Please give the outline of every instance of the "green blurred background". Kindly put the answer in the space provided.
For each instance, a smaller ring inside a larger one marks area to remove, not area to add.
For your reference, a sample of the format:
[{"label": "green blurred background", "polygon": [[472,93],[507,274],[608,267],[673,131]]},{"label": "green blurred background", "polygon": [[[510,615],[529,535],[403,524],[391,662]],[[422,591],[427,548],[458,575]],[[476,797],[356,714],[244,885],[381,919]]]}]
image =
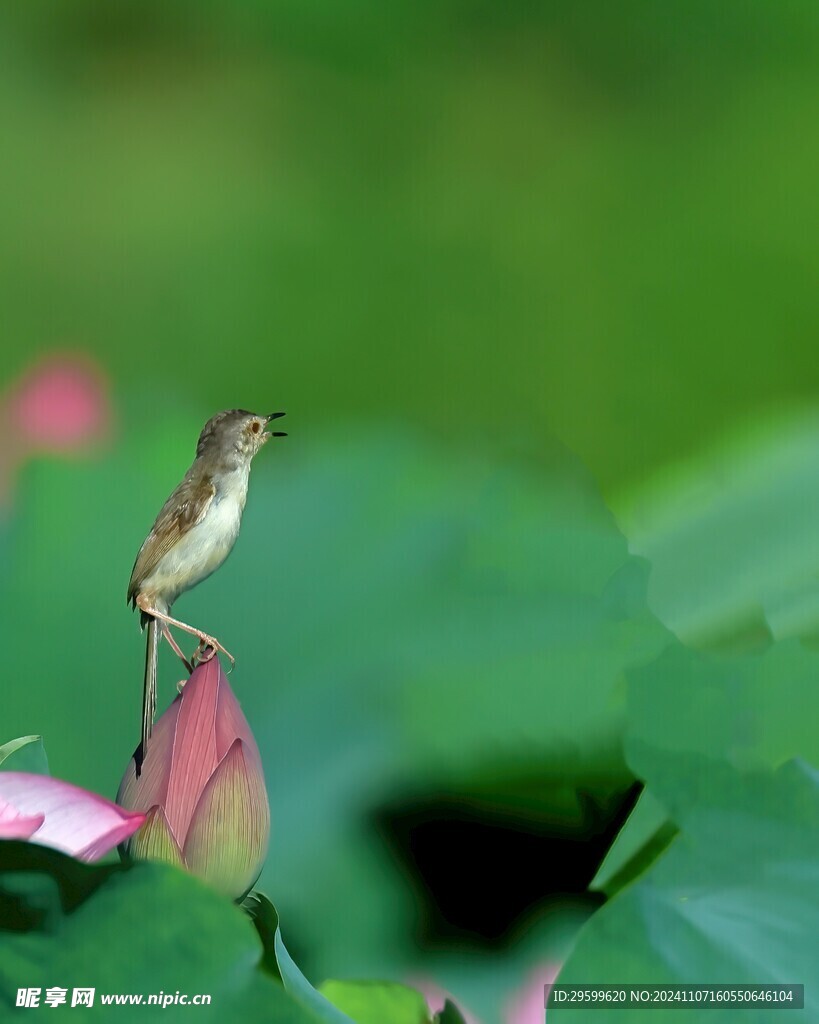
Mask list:
[{"label": "green blurred background", "polygon": [[[137,737],[143,643],[123,599],[133,558],[159,507],[188,464],[201,423],[218,408],[287,409],[289,437],[258,458],[240,544],[221,574],[178,603],[177,613],[217,634],[239,659],[231,679],[258,737],[268,773],[275,834],[262,886],[278,904],[293,953],[309,973],[439,980],[490,1018],[528,971],[560,959],[575,926],[599,898],[582,894],[636,791],[621,752],[623,671],[650,661],[669,643],[668,626],[689,643],[756,644],[814,633],[819,609],[815,424],[819,181],[819,13],[813,2],[410,2],[47,3],[0,5],[0,376],[5,403],[42,356],[77,353],[96,367],[113,411],[77,457],[25,441],[29,423],[6,416],[0,597],[5,643],[3,737],[43,732],[53,773],[112,795]],[[487,880],[485,890],[455,892],[465,856]],[[179,673],[168,654],[162,665],[165,702]]]}]

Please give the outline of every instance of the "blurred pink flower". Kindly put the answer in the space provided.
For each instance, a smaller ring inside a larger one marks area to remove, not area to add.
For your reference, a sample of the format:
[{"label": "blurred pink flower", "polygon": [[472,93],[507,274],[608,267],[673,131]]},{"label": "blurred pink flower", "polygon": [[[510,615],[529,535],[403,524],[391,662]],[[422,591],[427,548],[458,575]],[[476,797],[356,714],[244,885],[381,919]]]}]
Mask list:
[{"label": "blurred pink flower", "polygon": [[126,845],[128,854],[137,859],[157,859],[183,866],[232,898],[239,899],[247,893],[257,879],[266,855],[270,829],[270,814],[260,755],[253,735],[216,657],[194,669],[182,692],[157,722],[138,779],[133,758],[129,764],[116,799],[125,807],[146,813],[146,823]]},{"label": "blurred pink flower", "polygon": [[8,498],[17,469],[27,458],[40,453],[69,453],[103,440],[110,434],[112,418],[107,378],[99,366],[83,354],[55,353],[43,358],[26,369],[0,396],[0,503]]},{"label": "blurred pink flower", "polygon": [[71,354],[54,354],[46,357],[26,370],[12,386],[3,401],[7,427],[18,440],[18,446],[33,451],[69,451],[105,436],[111,421],[107,382],[101,370],[87,357]]},{"label": "blurred pink flower", "polygon": [[408,983],[422,994],[425,998],[431,1014],[435,1014],[441,1011],[448,999],[457,1006],[466,1024],[480,1024],[478,1018],[467,1012],[459,1001],[455,1000],[446,990],[435,982],[425,978],[413,978]]},{"label": "blurred pink flower", "polygon": [[560,969],[560,964],[548,963],[533,969],[523,986],[509,1001],[504,1017],[505,1024],[543,1024],[545,1012],[545,992],[554,982]]},{"label": "blurred pink flower", "polygon": [[[505,1024],[543,1024],[546,989],[554,983],[561,965],[556,963],[548,963],[533,969],[522,987],[512,994],[511,998],[507,1001],[503,1019]],[[441,986],[427,978],[413,978],[407,982],[423,994],[433,1015],[443,1009],[446,1000],[449,999],[457,1005],[466,1024],[479,1024],[478,1019],[469,1013]]]},{"label": "blurred pink flower", "polygon": [[29,840],[33,843],[52,847],[82,860],[95,861],[130,836],[144,822],[144,815],[127,811],[107,799],[66,782],[43,775],[1,771],[0,776],[0,839]]}]

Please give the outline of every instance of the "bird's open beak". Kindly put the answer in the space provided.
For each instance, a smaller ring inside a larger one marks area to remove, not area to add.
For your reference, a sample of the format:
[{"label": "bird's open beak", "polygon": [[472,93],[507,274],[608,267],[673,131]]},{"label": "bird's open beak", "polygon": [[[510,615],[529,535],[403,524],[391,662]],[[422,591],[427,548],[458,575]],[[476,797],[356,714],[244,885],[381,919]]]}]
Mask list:
[{"label": "bird's open beak", "polygon": [[[265,441],[269,440],[272,437],[280,437],[287,436],[286,432],[278,431],[265,431],[263,435]],[[266,419],[268,423],[285,415],[285,412],[275,412],[268,415]]]}]

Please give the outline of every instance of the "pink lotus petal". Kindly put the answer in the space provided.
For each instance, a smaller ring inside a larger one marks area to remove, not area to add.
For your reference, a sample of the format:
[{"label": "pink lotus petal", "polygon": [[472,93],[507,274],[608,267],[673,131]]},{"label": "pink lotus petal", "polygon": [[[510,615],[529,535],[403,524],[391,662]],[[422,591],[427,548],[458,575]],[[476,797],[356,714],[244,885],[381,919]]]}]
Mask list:
[{"label": "pink lotus petal", "polygon": [[513,997],[507,1005],[504,1017],[505,1024],[543,1024],[545,1011],[545,989],[553,984],[560,969],[561,964],[545,964],[532,971],[523,986]]},{"label": "pink lotus petal", "polygon": [[441,986],[434,981],[424,977],[410,979],[408,984],[419,991],[423,995],[432,1014],[440,1012],[448,999],[456,1005],[466,1024],[480,1024],[478,1018],[464,1010],[460,1001],[456,1000]]},{"label": "pink lotus petal", "polygon": [[270,813],[260,761],[254,753],[248,751],[242,740],[237,739],[209,780],[196,807],[183,851],[186,864],[192,872],[208,881],[216,888],[235,899],[243,897],[257,879],[266,855],[270,828]]},{"label": "pink lotus petal", "polygon": [[11,428],[25,447],[53,451],[66,451],[99,439],[106,433],[111,418],[107,382],[101,370],[87,357],[73,354],[55,354],[45,358],[29,369],[13,387],[7,399],[7,415]]},{"label": "pink lotus petal", "polygon": [[38,814],[27,816],[21,815],[17,809],[9,803],[0,799],[0,839],[10,839],[27,840],[39,829],[44,820],[44,814]]},{"label": "pink lotus petal", "polygon": [[122,821],[119,825],[112,828],[104,834],[89,842],[84,848],[73,854],[78,859],[91,862],[98,860],[108,852],[127,840],[143,823],[145,815],[139,814]]},{"label": "pink lotus petal", "polygon": [[194,809],[206,783],[218,763],[215,734],[215,722],[220,678],[222,673],[218,658],[214,658],[196,668],[186,683],[177,719],[167,796],[164,807],[171,828],[179,843],[183,846]]},{"label": "pink lotus petal", "polygon": [[256,742],[246,718],[224,674],[220,669],[219,677],[218,700],[216,719],[216,740],[217,756],[220,761],[237,738],[241,739],[246,746],[255,753],[256,758],[261,760]]},{"label": "pink lotus petal", "polygon": [[116,802],[127,809],[147,813],[153,806],[165,806],[170,776],[176,725],[181,705],[181,697],[177,697],[155,723],[147,754],[144,759],[140,776],[136,779],[134,758],[130,761],[117,793]]},{"label": "pink lotus petal", "polygon": [[88,860],[96,859],[115,846],[139,827],[144,820],[144,815],[127,811],[106,799],[69,783],[46,776],[19,772],[0,772],[0,799],[12,804],[23,816],[44,815],[45,820],[30,841]]}]

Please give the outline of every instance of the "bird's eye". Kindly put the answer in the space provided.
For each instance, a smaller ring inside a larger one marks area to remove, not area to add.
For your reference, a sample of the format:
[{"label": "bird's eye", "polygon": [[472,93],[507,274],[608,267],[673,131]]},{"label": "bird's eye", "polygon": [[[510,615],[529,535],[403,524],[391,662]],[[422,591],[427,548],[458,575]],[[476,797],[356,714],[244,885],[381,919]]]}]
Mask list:
[{"label": "bird's eye", "polygon": [[258,421],[254,421],[251,426],[251,429],[254,434],[258,434],[258,433],[260,429],[260,425]]}]

